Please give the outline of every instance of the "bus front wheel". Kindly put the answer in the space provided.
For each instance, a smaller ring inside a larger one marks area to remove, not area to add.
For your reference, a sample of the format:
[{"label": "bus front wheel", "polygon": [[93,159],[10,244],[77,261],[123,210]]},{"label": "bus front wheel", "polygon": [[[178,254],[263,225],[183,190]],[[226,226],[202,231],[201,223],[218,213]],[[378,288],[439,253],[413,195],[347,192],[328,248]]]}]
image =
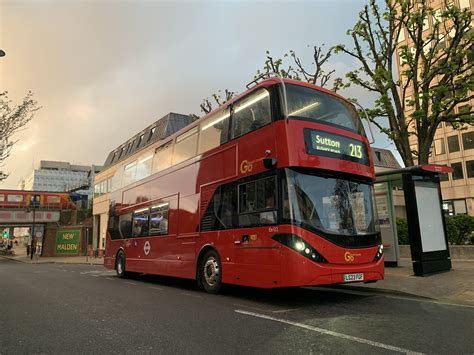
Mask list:
[{"label": "bus front wheel", "polygon": [[129,275],[128,274],[125,270],[125,255],[122,250],[117,254],[116,263],[116,270],[117,276],[119,276],[121,278],[125,278]]},{"label": "bus front wheel", "polygon": [[220,258],[216,251],[210,249],[204,256],[200,265],[200,280],[202,285],[206,292],[214,294],[218,293],[222,285],[222,270]]}]

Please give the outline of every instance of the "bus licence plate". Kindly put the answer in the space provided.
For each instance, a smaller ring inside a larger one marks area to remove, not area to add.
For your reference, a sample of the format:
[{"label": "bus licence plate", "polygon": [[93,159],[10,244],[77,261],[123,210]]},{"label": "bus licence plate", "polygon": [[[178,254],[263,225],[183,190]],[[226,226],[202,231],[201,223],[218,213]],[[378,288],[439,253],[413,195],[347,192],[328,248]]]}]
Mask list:
[{"label": "bus licence plate", "polygon": [[364,274],[362,273],[355,273],[353,274],[344,274],[344,282],[362,281],[364,280]]}]

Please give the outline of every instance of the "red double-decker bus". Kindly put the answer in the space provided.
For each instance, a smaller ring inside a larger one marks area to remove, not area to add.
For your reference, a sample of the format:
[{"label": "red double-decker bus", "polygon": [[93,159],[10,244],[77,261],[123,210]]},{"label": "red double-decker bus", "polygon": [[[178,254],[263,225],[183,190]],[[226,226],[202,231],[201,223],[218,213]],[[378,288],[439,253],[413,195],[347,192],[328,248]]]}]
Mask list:
[{"label": "red double-decker bus", "polygon": [[374,169],[370,148],[359,116],[353,105],[339,95],[319,87],[298,81],[278,78],[269,78],[259,82],[255,81],[249,90],[149,149],[133,161],[127,161],[117,170],[112,183],[111,203],[104,264],[122,277],[135,273],[157,274],[197,280],[207,292],[217,293],[223,283],[268,288],[295,286],[337,284],[347,282],[373,282],[384,277],[383,248],[376,218],[373,187]]}]

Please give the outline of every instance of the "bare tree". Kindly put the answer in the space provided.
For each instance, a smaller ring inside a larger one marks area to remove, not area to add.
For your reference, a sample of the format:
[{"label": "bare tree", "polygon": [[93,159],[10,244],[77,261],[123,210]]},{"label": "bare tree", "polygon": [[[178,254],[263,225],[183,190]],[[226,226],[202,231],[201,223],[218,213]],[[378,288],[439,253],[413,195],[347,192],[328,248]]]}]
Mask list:
[{"label": "bare tree", "polygon": [[[37,102],[33,97],[33,93],[29,92],[24,99],[22,103],[18,105],[14,105],[8,96],[8,92],[4,92],[0,93],[0,167],[3,167],[5,161],[10,155],[12,148],[17,141],[12,140],[12,136],[27,124],[32,119],[34,114],[39,108]],[[2,181],[8,177],[7,173],[0,171],[0,181]]]},{"label": "bare tree", "polygon": [[[354,46],[351,50],[344,45],[337,46],[335,51],[345,53],[356,59],[362,65],[356,70],[350,72],[346,75],[352,83],[378,95],[374,108],[368,111],[371,121],[394,142],[406,166],[414,165],[414,155],[418,157],[418,164],[427,164],[432,142],[437,128],[441,122],[448,122],[456,126],[460,126],[473,123],[473,112],[469,102],[473,97],[474,87],[472,64],[474,33],[470,25],[473,13],[468,9],[462,10],[455,6],[446,2],[443,10],[436,10],[431,7],[428,0],[385,0],[385,9],[381,11],[376,0],[371,0],[360,13],[358,21],[348,33],[352,38]],[[399,54],[401,61],[401,81],[396,77],[394,55]],[[409,139],[412,135],[416,136],[417,149],[411,149]],[[461,103],[468,103],[463,109],[456,112],[454,108]],[[389,128],[384,127],[381,120],[382,116],[388,119]],[[399,39],[405,34],[406,42],[400,43]],[[407,108],[411,108],[411,113],[405,114]]]},{"label": "bare tree", "polygon": [[205,98],[201,104],[200,105],[201,111],[205,113],[205,114],[209,113],[213,110],[213,106],[215,103],[218,107],[219,106],[223,104],[235,96],[235,92],[225,89],[223,94],[220,89],[218,92],[212,95],[211,94],[211,98]]},{"label": "bare tree", "polygon": [[[334,51],[332,47],[326,51],[323,46],[313,46],[313,60],[310,67],[305,67],[300,59],[292,49],[289,53],[285,53],[282,58],[276,58],[271,55],[269,51],[266,51],[266,59],[262,70],[257,70],[255,77],[256,79],[263,74],[276,73],[282,77],[306,82],[324,87],[327,87],[330,83],[331,78],[335,70],[326,71],[325,68]],[[207,114],[213,110],[214,105],[220,106],[235,96],[235,92],[230,91],[226,89],[223,93],[219,90],[217,94],[213,94],[210,98],[205,98],[200,105],[201,111]],[[347,86],[340,77],[333,80],[331,90],[336,91]],[[285,66],[286,58],[291,59],[291,63]],[[198,117],[196,114],[192,117]]]},{"label": "bare tree", "polygon": [[[335,70],[326,71],[325,68],[334,52],[334,46],[325,51],[324,44],[320,46],[313,46],[313,53],[311,65],[307,67],[303,65],[301,60],[292,49],[283,55],[283,58],[275,58],[271,56],[269,51],[266,52],[266,59],[263,70],[258,70],[255,78],[265,73],[276,73],[285,78],[303,81],[323,87],[329,86],[332,75],[335,73]],[[345,86],[341,78],[338,77],[333,80],[331,90],[336,92]],[[291,63],[285,66],[285,62],[286,58],[291,58]]]}]

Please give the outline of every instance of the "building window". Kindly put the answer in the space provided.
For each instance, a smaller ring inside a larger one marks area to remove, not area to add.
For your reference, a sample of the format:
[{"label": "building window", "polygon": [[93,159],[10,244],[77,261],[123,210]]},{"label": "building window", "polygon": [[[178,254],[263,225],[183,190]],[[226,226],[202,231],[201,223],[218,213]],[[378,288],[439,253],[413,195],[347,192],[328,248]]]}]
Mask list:
[{"label": "building window", "polygon": [[453,163],[452,162],[451,167],[453,170],[452,176],[453,180],[457,180],[462,179],[464,178],[463,174],[462,163],[460,162],[458,163]]},{"label": "building window", "polygon": [[460,8],[462,9],[466,8],[470,8],[470,4],[469,0],[459,0]]},{"label": "building window", "polygon": [[434,141],[435,153],[437,155],[445,154],[445,147],[444,140],[442,139],[437,139]]},{"label": "building window", "polygon": [[462,138],[464,150],[473,149],[474,147],[474,131],[472,131],[470,132],[464,133],[462,134]]},{"label": "building window", "polygon": [[144,135],[143,133],[141,136],[140,134],[140,136],[137,143],[137,148],[139,148],[142,141],[143,141]]},{"label": "building window", "polygon": [[377,151],[375,151],[375,154],[378,161],[381,162],[382,160],[381,152]]},{"label": "building window", "polygon": [[154,127],[150,130],[149,135],[147,141],[147,142],[151,142],[150,141],[156,129],[156,127]]},{"label": "building window", "polygon": [[401,28],[400,31],[398,38],[398,43],[403,42],[405,39],[405,33],[404,28]]},{"label": "building window", "polygon": [[446,181],[449,181],[449,175],[446,173],[441,173],[439,174],[440,182]]},{"label": "building window", "polygon": [[454,200],[454,213],[457,214],[467,214],[466,202],[463,198],[462,200]]},{"label": "building window", "polygon": [[117,153],[118,152],[114,152],[113,155],[112,160],[111,158],[111,163],[113,163],[116,157]]},{"label": "building window", "polygon": [[466,161],[466,167],[467,177],[470,178],[474,178],[474,160],[469,160],[471,161]]},{"label": "building window", "polygon": [[454,152],[458,152],[460,149],[458,136],[456,135],[446,138],[448,139],[448,146],[449,152],[453,153]]}]

